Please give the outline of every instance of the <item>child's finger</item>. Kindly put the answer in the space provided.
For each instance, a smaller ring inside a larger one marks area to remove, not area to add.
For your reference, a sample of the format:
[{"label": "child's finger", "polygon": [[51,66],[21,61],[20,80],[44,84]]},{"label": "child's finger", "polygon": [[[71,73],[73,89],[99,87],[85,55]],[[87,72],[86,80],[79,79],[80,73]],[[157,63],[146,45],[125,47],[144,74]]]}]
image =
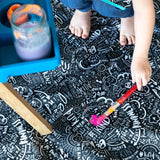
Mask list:
[{"label": "child's finger", "polygon": [[142,80],[143,86],[146,86],[148,82],[148,78],[143,78]]},{"label": "child's finger", "polygon": [[132,73],[131,78],[132,76],[132,83],[135,83],[136,81],[135,75]]},{"label": "child's finger", "polygon": [[140,92],[142,86],[142,82],[141,78],[137,78],[136,80],[137,88]]},{"label": "child's finger", "polygon": [[149,82],[151,77],[152,71],[150,70],[146,76],[146,78],[144,78],[143,82],[143,86],[144,86],[148,84],[144,84]]},{"label": "child's finger", "polygon": [[135,83],[136,82],[135,78],[132,78],[132,83]]},{"label": "child's finger", "polygon": [[152,69],[150,68],[149,75],[149,79],[148,82],[150,80],[152,73]]}]

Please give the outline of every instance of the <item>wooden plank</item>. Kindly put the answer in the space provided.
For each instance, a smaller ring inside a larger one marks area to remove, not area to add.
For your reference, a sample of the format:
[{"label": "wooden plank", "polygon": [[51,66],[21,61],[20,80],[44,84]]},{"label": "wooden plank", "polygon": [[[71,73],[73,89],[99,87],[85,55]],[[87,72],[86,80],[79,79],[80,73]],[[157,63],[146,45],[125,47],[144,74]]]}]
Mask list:
[{"label": "wooden plank", "polygon": [[0,98],[4,101],[16,112],[36,130],[42,135],[44,135],[52,133],[52,128],[50,124],[32,107],[15,89],[7,82],[8,83],[0,83]]}]

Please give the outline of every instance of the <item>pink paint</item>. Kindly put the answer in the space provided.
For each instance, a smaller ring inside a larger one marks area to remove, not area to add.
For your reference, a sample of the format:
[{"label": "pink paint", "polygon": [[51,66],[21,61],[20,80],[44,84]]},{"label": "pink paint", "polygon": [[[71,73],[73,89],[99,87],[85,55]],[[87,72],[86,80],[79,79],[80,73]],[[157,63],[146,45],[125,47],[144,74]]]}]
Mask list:
[{"label": "pink paint", "polygon": [[92,115],[90,120],[89,120],[91,124],[95,125],[95,126],[99,125],[97,123],[98,118],[97,115]]},{"label": "pink paint", "polygon": [[102,115],[98,118],[97,123],[99,126],[107,116],[103,115]]},{"label": "pink paint", "polygon": [[96,126],[101,124],[106,117],[105,115],[101,115],[99,118],[97,115],[92,115],[90,121],[90,123]]}]

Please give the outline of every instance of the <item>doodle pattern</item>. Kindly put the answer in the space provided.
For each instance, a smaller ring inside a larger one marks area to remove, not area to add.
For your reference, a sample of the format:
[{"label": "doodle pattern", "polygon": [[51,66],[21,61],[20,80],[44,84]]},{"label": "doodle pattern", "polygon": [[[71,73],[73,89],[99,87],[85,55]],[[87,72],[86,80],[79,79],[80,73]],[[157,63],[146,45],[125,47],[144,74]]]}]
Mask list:
[{"label": "doodle pattern", "polygon": [[34,130],[6,104],[0,99],[0,159],[3,160],[94,160],[159,160],[160,158],[160,69],[160,0],[154,2],[156,10],[156,22],[153,39],[149,55],[149,60],[152,65],[153,74],[150,81],[146,87],[143,87],[142,91],[137,91],[122,104],[120,108],[107,118],[104,121],[100,126],[93,126],[88,121],[92,114],[100,115],[115,101],[132,86],[130,71],[130,67],[133,49],[133,46],[127,46],[123,47],[119,45],[118,41],[119,19],[106,18],[93,11],[92,16],[92,26],[89,38],[85,40],[77,38],[70,34],[68,25],[74,11],[66,7],[58,0],[52,1],[52,3],[57,29],[57,34],[60,46],[62,61],[61,65],[55,70],[9,78],[8,81],[39,113],[52,125],[53,129],[52,134],[45,136],[41,136]]}]

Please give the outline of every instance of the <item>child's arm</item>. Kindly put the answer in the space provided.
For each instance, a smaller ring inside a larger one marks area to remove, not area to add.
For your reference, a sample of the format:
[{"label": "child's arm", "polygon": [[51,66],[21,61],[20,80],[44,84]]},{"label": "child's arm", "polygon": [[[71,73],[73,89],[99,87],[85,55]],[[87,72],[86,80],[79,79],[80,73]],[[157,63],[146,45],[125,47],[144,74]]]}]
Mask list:
[{"label": "child's arm", "polygon": [[148,60],[148,54],[152,38],[153,31],[154,27],[155,19],[155,13],[154,9],[153,0],[132,0],[133,4],[134,12],[134,17],[135,37],[135,47],[134,51],[133,56],[131,67],[132,81],[137,83],[137,86],[138,90],[141,90],[141,87],[147,85],[148,81],[150,80],[151,74],[151,67]]}]

